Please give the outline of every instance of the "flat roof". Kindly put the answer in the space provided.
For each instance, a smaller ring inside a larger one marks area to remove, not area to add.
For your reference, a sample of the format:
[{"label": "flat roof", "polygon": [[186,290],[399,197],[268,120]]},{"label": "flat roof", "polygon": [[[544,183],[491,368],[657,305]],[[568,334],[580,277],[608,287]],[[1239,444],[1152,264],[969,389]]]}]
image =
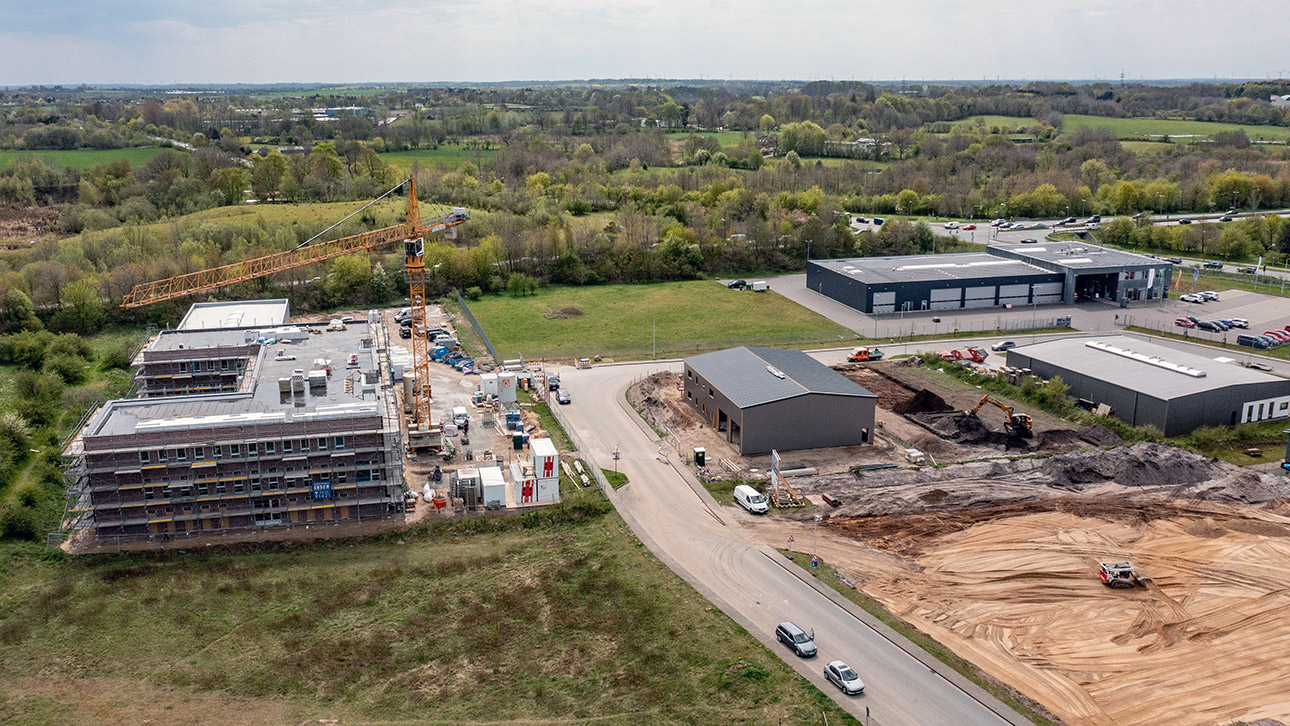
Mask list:
[{"label": "flat roof", "polygon": [[1162,260],[1082,242],[1064,241],[1057,241],[1034,245],[990,245],[987,250],[1001,250],[1021,257],[1044,262],[1078,271],[1084,268],[1117,267],[1161,267],[1171,264]]},{"label": "flat roof", "polygon": [[289,305],[287,299],[273,299],[229,302],[205,302],[193,304],[175,329],[182,330],[205,330],[284,325],[289,321]]},{"label": "flat roof", "polygon": [[873,393],[798,350],[754,347],[737,347],[686,358],[685,363],[739,407],[744,408],[812,393],[877,398]]},{"label": "flat roof", "polygon": [[810,263],[866,283],[946,281],[966,281],[1006,275],[1051,275],[1055,273],[1021,261],[983,252],[965,253],[811,260]]},{"label": "flat roof", "polygon": [[[246,374],[252,380],[249,392],[114,400],[105,404],[86,427],[84,436],[117,435],[203,426],[241,425],[254,422],[268,423],[307,419],[374,414],[379,411],[379,385],[363,385],[362,371],[379,371],[378,349],[374,347],[362,348],[363,340],[374,338],[366,319],[348,323],[347,330],[327,332],[325,323],[299,327],[319,331],[296,343],[281,342],[264,346]],[[320,368],[319,359],[330,362],[331,373],[322,387],[310,387],[306,381],[304,393],[295,395],[279,391],[279,378],[289,378],[297,368],[307,377],[310,371]],[[240,341],[244,331],[219,331]],[[347,387],[346,378],[355,373],[360,375]],[[357,365],[349,366],[350,355],[357,355]]]},{"label": "flat roof", "polygon": [[1282,383],[1290,395],[1290,380],[1225,362],[1126,336],[1105,335],[1101,336],[1077,336],[1019,346],[1009,351],[1009,359],[1014,353],[1118,386],[1141,392],[1149,396],[1165,400],[1235,385],[1262,383]]}]

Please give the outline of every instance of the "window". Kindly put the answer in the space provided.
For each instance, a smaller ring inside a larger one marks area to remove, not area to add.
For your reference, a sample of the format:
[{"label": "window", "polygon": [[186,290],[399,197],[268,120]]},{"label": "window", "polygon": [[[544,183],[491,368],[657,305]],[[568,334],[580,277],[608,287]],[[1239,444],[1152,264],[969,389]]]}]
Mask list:
[{"label": "window", "polygon": [[248,457],[254,457],[258,456],[258,443],[247,443],[247,453]]},{"label": "window", "polygon": [[264,442],[264,453],[267,455],[275,455],[276,451],[276,446],[274,442]]},{"label": "window", "polygon": [[217,483],[216,488],[216,494],[222,495],[227,493],[227,485],[224,483]]},{"label": "window", "polygon": [[182,511],[185,512],[189,512],[193,511],[191,505],[186,505],[182,507]]},{"label": "window", "polygon": [[245,367],[245,361],[242,359],[237,359],[235,362],[235,367],[238,372],[243,371]]},{"label": "window", "polygon": [[226,359],[221,359],[220,364],[220,371],[229,371],[229,361]]},{"label": "window", "polygon": [[158,460],[160,463],[164,463],[168,461],[168,449],[160,449],[158,452]]},{"label": "window", "polygon": [[359,470],[355,472],[356,483],[362,483],[371,481],[371,474],[369,470],[363,469],[365,470]]},{"label": "window", "polygon": [[146,487],[144,490],[145,501],[151,500],[155,498],[155,491],[153,487]]},{"label": "window", "polygon": [[244,489],[244,482],[241,480],[239,480],[234,483],[233,488],[233,492],[238,494],[243,493]]},{"label": "window", "polygon": [[178,367],[178,373],[182,374],[186,374],[188,371],[188,365],[186,361],[179,361],[177,365]]},{"label": "window", "polygon": [[308,439],[301,439],[299,448],[301,453],[307,453],[310,451]]},{"label": "window", "polygon": [[338,484],[342,484],[347,482],[347,473],[343,471],[339,471],[341,472],[336,472],[335,477]]},{"label": "window", "polygon": [[176,457],[175,455],[176,460],[182,462],[187,460],[187,448],[180,448],[175,451]]},{"label": "window", "polygon": [[205,460],[206,456],[206,447],[194,447],[193,451],[194,453],[194,461],[200,461]]},{"label": "window", "polygon": [[139,453],[140,465],[150,465],[150,453],[147,451],[140,451]]},{"label": "window", "polygon": [[328,447],[328,443],[326,437],[319,437],[317,440],[317,451],[325,451]]},{"label": "window", "polygon": [[229,446],[230,452],[230,457],[241,457],[241,444],[233,444]]},{"label": "window", "polygon": [[380,481],[382,477],[381,476],[381,469],[371,469],[371,481]]},{"label": "window", "polygon": [[280,481],[278,477],[275,476],[271,477],[266,477],[266,485],[269,490],[277,490],[280,485]]},{"label": "window", "polygon": [[250,491],[255,492],[261,491],[261,482],[258,478],[254,478],[250,480]]},{"label": "window", "polygon": [[282,442],[283,446],[283,454],[291,454],[293,451],[293,445],[291,440],[285,440]]},{"label": "window", "polygon": [[345,436],[335,436],[334,439],[334,448],[337,450],[344,450],[346,446]]},{"label": "window", "polygon": [[215,445],[213,448],[214,458],[217,459],[222,458],[223,454],[223,447],[219,445]]},{"label": "window", "polygon": [[204,483],[197,486],[198,496],[204,496],[209,494],[209,485]]}]

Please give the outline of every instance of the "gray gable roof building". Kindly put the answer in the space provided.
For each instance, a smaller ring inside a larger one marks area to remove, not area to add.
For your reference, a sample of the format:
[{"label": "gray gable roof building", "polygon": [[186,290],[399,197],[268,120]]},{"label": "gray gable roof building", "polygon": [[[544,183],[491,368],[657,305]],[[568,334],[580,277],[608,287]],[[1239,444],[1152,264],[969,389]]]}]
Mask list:
[{"label": "gray gable roof building", "polygon": [[876,395],[798,350],[755,347],[739,347],[694,356],[685,360],[684,393],[688,402],[699,410],[699,414],[745,454],[767,453],[773,449],[788,450],[871,443]]}]

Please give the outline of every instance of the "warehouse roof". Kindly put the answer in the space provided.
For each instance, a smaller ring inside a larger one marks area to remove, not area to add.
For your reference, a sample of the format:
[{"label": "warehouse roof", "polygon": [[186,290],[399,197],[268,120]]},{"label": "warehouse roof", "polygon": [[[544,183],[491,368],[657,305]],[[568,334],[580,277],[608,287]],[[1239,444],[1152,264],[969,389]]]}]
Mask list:
[{"label": "warehouse roof", "polygon": [[1235,385],[1262,383],[1284,383],[1290,393],[1290,380],[1261,372],[1127,336],[1108,335],[1104,336],[1078,336],[1019,346],[1009,351],[1009,365],[1014,363],[1013,355],[1022,356],[1164,400]]},{"label": "warehouse roof", "polygon": [[1041,245],[992,245],[987,249],[994,254],[1002,253],[1014,255],[1023,260],[1046,263],[1075,270],[1090,268],[1115,267],[1163,267],[1170,264],[1161,260],[1132,253],[1081,242],[1046,242]]},{"label": "warehouse roof", "polygon": [[289,307],[287,299],[273,299],[227,302],[206,302],[193,304],[178,325],[177,330],[203,330],[285,325],[289,319]]},{"label": "warehouse roof", "polygon": [[979,252],[971,253],[813,260],[809,263],[866,283],[972,280],[1005,275],[1050,275],[1054,273],[1017,260]]},{"label": "warehouse roof", "polygon": [[685,359],[685,363],[740,408],[745,408],[813,393],[820,394],[876,398],[875,394],[825,366],[801,351],[758,347],[738,347],[695,356]]}]

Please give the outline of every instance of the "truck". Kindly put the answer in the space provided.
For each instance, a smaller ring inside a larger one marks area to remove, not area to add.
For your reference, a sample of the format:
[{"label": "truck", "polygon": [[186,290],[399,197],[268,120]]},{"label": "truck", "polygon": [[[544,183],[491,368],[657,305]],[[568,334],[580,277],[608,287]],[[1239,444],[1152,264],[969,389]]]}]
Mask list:
[{"label": "truck", "polygon": [[1129,562],[1122,563],[1100,563],[1099,578],[1104,585],[1113,588],[1133,588],[1140,579]]},{"label": "truck", "polygon": [[884,355],[883,351],[876,347],[859,346],[855,348],[848,357],[848,362],[856,362],[877,361],[882,359]]},{"label": "truck", "polygon": [[960,361],[965,360],[976,363],[982,363],[988,358],[989,354],[984,348],[970,346],[963,349],[956,349],[951,352],[955,359]]}]

